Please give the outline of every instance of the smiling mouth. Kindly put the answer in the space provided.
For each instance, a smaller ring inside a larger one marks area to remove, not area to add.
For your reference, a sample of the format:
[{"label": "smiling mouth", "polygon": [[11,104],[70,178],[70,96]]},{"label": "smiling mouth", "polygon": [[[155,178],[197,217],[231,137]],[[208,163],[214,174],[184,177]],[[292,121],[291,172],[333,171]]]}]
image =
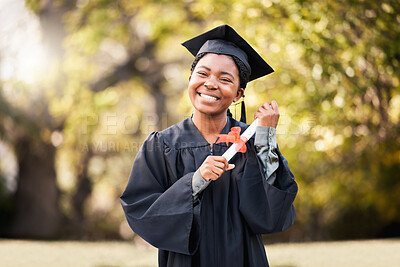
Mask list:
[{"label": "smiling mouth", "polygon": [[203,98],[209,99],[210,100],[217,101],[221,98],[214,97],[209,95],[198,93],[200,97],[201,96]]}]

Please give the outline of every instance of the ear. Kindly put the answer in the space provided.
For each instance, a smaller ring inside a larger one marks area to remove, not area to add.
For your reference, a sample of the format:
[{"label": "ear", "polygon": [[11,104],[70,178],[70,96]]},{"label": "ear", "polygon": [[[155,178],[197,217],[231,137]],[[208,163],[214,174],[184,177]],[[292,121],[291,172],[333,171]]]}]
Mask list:
[{"label": "ear", "polygon": [[239,100],[244,94],[244,90],[243,88],[239,88],[237,92],[237,94],[235,98],[234,99],[235,102]]},{"label": "ear", "polygon": [[192,74],[191,76],[190,74],[189,78],[189,82],[190,82]]}]

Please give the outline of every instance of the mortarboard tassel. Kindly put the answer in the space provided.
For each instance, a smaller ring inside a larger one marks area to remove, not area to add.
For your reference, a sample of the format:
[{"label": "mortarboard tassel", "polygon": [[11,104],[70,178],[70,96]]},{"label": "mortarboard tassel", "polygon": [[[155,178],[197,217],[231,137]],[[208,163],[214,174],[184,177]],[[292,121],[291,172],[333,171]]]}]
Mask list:
[{"label": "mortarboard tassel", "polygon": [[246,113],[245,109],[244,96],[243,97],[243,98],[241,106],[241,116],[240,121],[244,123],[246,123]]},{"label": "mortarboard tassel", "polygon": [[230,117],[232,117],[232,113],[230,112],[229,107],[227,111],[227,116]]}]

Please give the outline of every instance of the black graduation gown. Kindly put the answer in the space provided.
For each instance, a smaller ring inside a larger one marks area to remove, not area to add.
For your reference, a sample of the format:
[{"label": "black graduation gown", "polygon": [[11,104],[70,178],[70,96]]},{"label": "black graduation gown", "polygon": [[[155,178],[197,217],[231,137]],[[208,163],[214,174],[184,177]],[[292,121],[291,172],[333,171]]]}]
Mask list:
[{"label": "black graduation gown", "polygon": [[[268,184],[263,176],[252,138],[247,142],[247,153],[236,153],[230,162],[236,165],[234,169],[226,172],[217,180],[210,183],[208,187],[200,194],[198,202],[194,203],[192,196],[192,176],[209,154],[222,155],[227,149],[226,144],[214,144],[212,152],[210,146],[193,123],[191,117],[162,131],[150,134],[136,156],[127,186],[121,197],[121,201],[127,220],[133,231],[155,247],[159,248],[159,267],[172,266],[177,267],[196,266],[213,267],[268,266],[266,255],[261,235],[285,230],[293,224],[295,213],[293,204],[297,191],[297,185],[285,159],[279,152],[279,167],[276,172],[277,176],[274,186]],[[243,130],[249,126],[228,117],[228,122],[221,133],[228,133],[231,127],[240,126]]]}]

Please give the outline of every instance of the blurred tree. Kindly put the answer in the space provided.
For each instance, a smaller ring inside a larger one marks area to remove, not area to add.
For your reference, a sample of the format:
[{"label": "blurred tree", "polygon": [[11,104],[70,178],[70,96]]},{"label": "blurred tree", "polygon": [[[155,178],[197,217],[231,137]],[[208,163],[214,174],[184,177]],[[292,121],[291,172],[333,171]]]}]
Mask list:
[{"label": "blurred tree", "polygon": [[[13,143],[18,165],[18,183],[14,199],[14,212],[11,230],[7,234],[12,236],[40,238],[47,238],[52,237],[58,232],[61,216],[58,203],[59,193],[56,182],[55,158],[56,148],[51,141],[52,132],[63,128],[62,122],[56,121],[49,113],[47,104],[44,100],[46,96],[46,85],[42,83],[38,85],[43,92],[32,98],[23,108],[16,103],[10,104],[2,98],[2,112],[6,119],[12,119],[5,135],[9,142]],[[62,22],[59,18],[72,6],[67,4],[55,4],[55,1],[27,1],[28,6],[34,7],[40,19],[40,25],[42,29],[43,42],[46,47],[47,54],[51,60],[49,67],[56,67],[63,55],[62,42],[65,35]],[[62,90],[61,84],[63,75],[60,71],[58,78],[59,82],[52,85],[55,90]],[[26,85],[15,83],[15,87],[25,90]],[[71,0],[70,4],[75,5]]]},{"label": "blurred tree", "polygon": [[118,197],[125,185],[135,153],[148,133],[164,128],[191,114],[191,108],[185,90],[192,58],[178,43],[201,32],[223,23],[230,24],[247,39],[276,70],[274,74],[250,84],[246,90],[246,103],[251,115],[262,102],[276,98],[280,107],[281,117],[278,133],[280,148],[287,158],[300,186],[300,190],[296,205],[298,216],[296,224],[291,230],[276,238],[293,240],[390,236],[396,235],[400,218],[398,213],[400,184],[397,178],[400,166],[399,131],[400,125],[399,62],[399,5],[396,1],[374,2],[370,0],[358,1],[324,1],[235,0],[163,1],[156,0],[120,1],[102,0],[84,1],[26,0],[26,6],[37,15],[41,23],[43,38],[54,61],[49,66],[48,76],[40,84],[40,98],[32,98],[28,105],[10,102],[0,94],[0,133],[5,141],[13,145],[20,169],[15,205],[16,215],[14,225],[15,234],[36,237],[55,236],[61,222],[63,236],[82,238],[99,238],[116,237],[126,232]]},{"label": "blurred tree", "polygon": [[[324,4],[313,2],[299,2],[297,11],[291,16],[293,29],[289,34],[304,43],[302,61],[309,66],[308,70],[297,68],[298,75],[289,75],[292,80],[289,85],[294,87],[293,93],[296,93],[296,85],[302,85],[307,94],[296,102],[297,112],[310,119],[315,123],[308,133],[296,137],[300,142],[294,146],[294,151],[306,151],[309,156],[301,155],[296,157],[301,168],[296,167],[296,171],[304,180],[303,193],[299,201],[302,211],[307,211],[300,218],[304,225],[310,224],[312,228],[308,231],[312,239],[325,238],[364,238],[385,235],[386,229],[395,229],[394,225],[399,225],[400,217],[395,211],[400,203],[392,197],[400,192],[400,184],[395,174],[400,170],[399,152],[399,113],[397,105],[399,97],[399,75],[398,66],[400,58],[399,41],[399,4],[394,1],[382,3],[376,3],[372,1],[354,1],[346,4],[330,1]],[[399,230],[389,232],[391,236],[400,234]],[[284,82],[284,73],[280,78]]]},{"label": "blurred tree", "polygon": [[[81,237],[91,234],[91,227],[95,227],[101,219],[91,220],[95,215],[87,212],[85,207],[89,205],[97,206],[94,199],[92,204],[87,202],[98,182],[94,186],[88,169],[92,159],[98,157],[105,159],[118,155],[122,147],[128,152],[132,152],[139,147],[130,136],[136,136],[137,143],[142,141],[141,131],[146,133],[166,126],[162,119],[167,119],[165,84],[165,64],[178,64],[173,61],[161,61],[157,59],[158,46],[173,29],[166,27],[160,23],[153,29],[140,29],[141,25],[147,28],[149,16],[153,16],[162,8],[156,1],[152,6],[144,7],[140,4],[127,1],[71,1],[65,2],[32,0],[26,2],[26,6],[38,16],[42,30],[44,42],[52,62],[49,71],[50,76],[40,84],[44,93],[40,102],[40,111],[28,116],[26,108],[21,109],[22,118],[30,118],[31,128],[13,118],[16,127],[20,127],[24,135],[13,142],[19,162],[18,186],[15,196],[15,219],[13,223],[12,235],[34,237],[53,237],[59,232],[60,218],[60,211],[66,215],[63,225],[67,235]],[[57,164],[56,148],[62,143],[58,154],[65,156],[71,161],[72,174],[75,178],[72,187],[63,188],[63,178],[56,184],[56,173],[53,169]],[[133,115],[127,113],[124,95],[135,98],[139,108],[132,105]],[[58,204],[60,195],[57,188],[61,182],[61,211]],[[116,119],[116,125],[109,125],[105,120]],[[113,194],[112,204],[117,198],[118,192]],[[130,92],[128,87],[133,86],[138,87]],[[147,100],[143,103],[140,91]],[[94,119],[93,124],[89,123],[90,117]],[[30,149],[31,144],[35,144],[35,149]],[[27,207],[27,203],[31,203],[32,208]],[[35,171],[40,172],[32,178]],[[121,113],[114,115],[113,110]],[[111,126],[117,127],[110,131]]]}]

